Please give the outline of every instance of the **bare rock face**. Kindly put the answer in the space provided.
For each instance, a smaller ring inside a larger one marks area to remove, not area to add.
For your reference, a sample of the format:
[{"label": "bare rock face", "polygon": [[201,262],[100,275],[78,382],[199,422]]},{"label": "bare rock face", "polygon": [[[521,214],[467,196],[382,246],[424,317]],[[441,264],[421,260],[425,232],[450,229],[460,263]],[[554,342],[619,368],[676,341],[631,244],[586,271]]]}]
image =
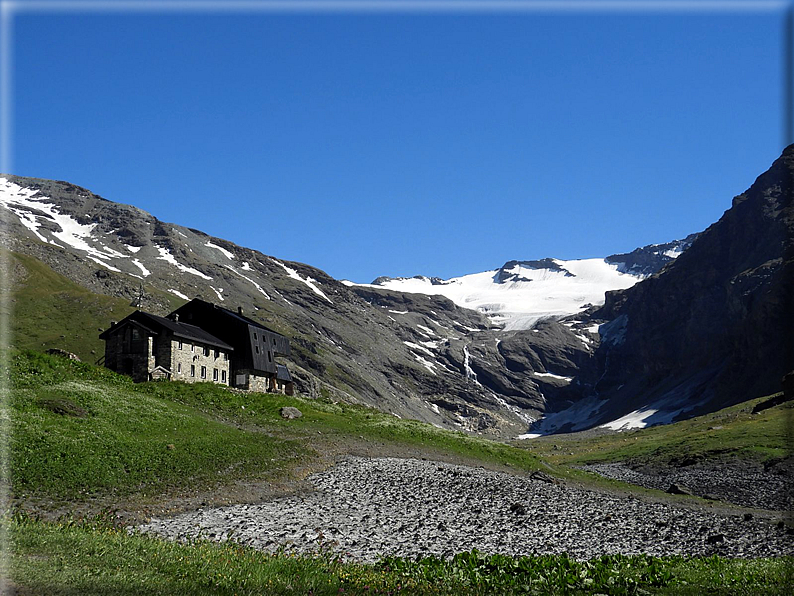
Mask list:
[{"label": "bare rock face", "polygon": [[47,354],[63,357],[75,361],[79,362],[80,358],[75,354],[63,349],[57,348],[52,348],[47,350]]},{"label": "bare rock face", "polygon": [[602,341],[597,353],[597,366],[602,376],[595,389],[601,398],[608,400],[607,418],[620,415],[659,399],[674,399],[691,407],[686,416],[715,410],[755,397],[780,391],[780,379],[794,368],[794,280],[794,209],[792,205],[794,169],[794,144],[745,192],[737,197],[721,219],[698,236],[687,251],[655,275],[629,289],[607,294],[605,305],[592,315],[597,318],[622,322],[623,330],[614,342]]},{"label": "bare rock face", "polygon": [[647,246],[636,249],[629,253],[612,255],[604,259],[609,263],[617,265],[620,271],[626,273],[631,273],[649,276],[658,272],[667,264],[690,247],[699,234],[695,233],[688,236],[684,239],[666,243]]}]

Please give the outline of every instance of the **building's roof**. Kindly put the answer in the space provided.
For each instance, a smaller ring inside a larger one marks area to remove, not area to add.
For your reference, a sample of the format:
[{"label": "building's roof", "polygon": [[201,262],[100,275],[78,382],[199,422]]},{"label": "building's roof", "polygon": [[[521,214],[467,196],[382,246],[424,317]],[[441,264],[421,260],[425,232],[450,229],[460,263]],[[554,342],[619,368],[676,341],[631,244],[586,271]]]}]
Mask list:
[{"label": "building's roof", "polygon": [[152,333],[159,333],[163,328],[171,332],[173,336],[226,350],[233,351],[233,347],[220,339],[198,327],[187,323],[175,321],[166,317],[162,317],[141,311],[135,311],[116,325],[100,334],[100,338],[107,339],[109,332],[128,321],[136,323]]},{"label": "building's roof", "polygon": [[[261,323],[239,313],[225,308],[218,305],[198,298],[195,298],[186,304],[195,303],[202,304],[203,306],[213,308],[221,314],[239,321],[245,322],[246,324],[258,327],[272,333],[283,336],[284,335],[269,328]],[[182,307],[176,310],[179,311]]]},{"label": "building's roof", "polygon": [[284,381],[291,382],[292,380],[291,374],[286,366],[277,363],[277,379]]}]

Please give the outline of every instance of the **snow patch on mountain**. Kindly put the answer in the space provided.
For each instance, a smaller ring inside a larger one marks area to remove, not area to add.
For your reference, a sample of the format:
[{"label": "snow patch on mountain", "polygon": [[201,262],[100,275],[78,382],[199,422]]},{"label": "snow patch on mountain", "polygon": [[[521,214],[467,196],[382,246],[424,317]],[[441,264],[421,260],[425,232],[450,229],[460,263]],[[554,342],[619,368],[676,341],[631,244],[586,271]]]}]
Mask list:
[{"label": "snow patch on mountain", "polygon": [[[235,273],[250,283],[264,296],[269,300],[271,300],[271,298],[263,288],[257,282],[250,278],[244,275],[232,267],[227,265],[226,264],[226,268]],[[249,271],[254,271],[250,266],[246,268],[245,265],[249,265],[245,261],[243,268],[244,270]]]},{"label": "snow patch on mountain", "polygon": [[273,262],[284,268],[288,275],[292,278],[308,286],[312,291],[326,300],[332,304],[334,303],[315,285],[316,280],[310,277],[303,278],[297,271],[289,267],[277,260],[270,258]]},{"label": "snow patch on mountain", "polygon": [[559,318],[580,312],[589,306],[603,304],[606,291],[628,288],[641,280],[641,276],[619,272],[617,265],[607,263],[604,259],[589,259],[565,261],[556,259],[544,259],[543,261],[523,262],[509,262],[507,267],[444,280],[419,276],[412,278],[379,278],[374,284],[354,284],[403,292],[445,296],[459,306],[479,311],[487,315],[494,324],[508,330],[529,329],[541,318]]},{"label": "snow patch on mountain", "polygon": [[166,248],[155,244],[154,246],[159,251],[160,256],[156,259],[163,260],[176,267],[183,272],[192,274],[207,280],[212,280],[213,278],[193,268],[184,265],[178,262],[173,254]]},{"label": "snow patch on mountain", "polygon": [[151,273],[137,258],[132,260],[132,263],[140,269],[144,277],[145,276],[149,276]]},{"label": "snow patch on mountain", "polygon": [[104,262],[92,255],[88,255],[87,258],[92,261],[109,270],[120,273],[122,272],[119,269],[109,264]]},{"label": "snow patch on mountain", "polygon": [[573,381],[573,377],[563,376],[547,372],[533,372],[532,375],[539,378],[548,378],[557,380],[562,381],[567,384]]},{"label": "snow patch on mountain", "polygon": [[234,255],[228,250],[209,241],[207,241],[204,246],[217,249],[219,251],[230,260],[234,260]]},{"label": "snow patch on mountain", "polygon": [[607,402],[596,397],[590,397],[575,402],[567,408],[556,412],[544,414],[540,420],[531,426],[530,432],[517,438],[531,438],[557,432],[574,432],[588,428],[592,425],[593,419],[599,410]]},{"label": "snow patch on mountain", "polygon": [[424,353],[429,356],[435,358],[436,355],[424,346],[412,342],[406,341],[402,341],[405,345],[414,350],[417,350]]},{"label": "snow patch on mountain", "polygon": [[[88,239],[94,240],[92,233],[97,224],[81,224],[70,215],[61,213],[55,204],[47,202],[53,200],[45,196],[33,197],[40,194],[38,190],[22,187],[0,176],[0,204],[18,216],[21,223],[42,241],[50,244],[73,248],[87,254],[88,258],[113,271],[120,271],[101,260],[127,256],[101,244],[101,249],[89,244]],[[43,220],[49,220],[49,227],[58,229],[47,229],[48,232],[57,242],[43,234]]]},{"label": "snow patch on mountain", "polygon": [[168,289],[168,293],[169,292],[185,300],[189,300],[188,296],[174,289]]}]

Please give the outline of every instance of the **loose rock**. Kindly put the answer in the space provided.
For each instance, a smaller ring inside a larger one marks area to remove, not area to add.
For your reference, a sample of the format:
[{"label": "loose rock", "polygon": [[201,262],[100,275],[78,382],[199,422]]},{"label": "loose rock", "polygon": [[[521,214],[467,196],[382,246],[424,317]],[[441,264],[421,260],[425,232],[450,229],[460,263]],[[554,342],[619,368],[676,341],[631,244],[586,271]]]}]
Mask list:
[{"label": "loose rock", "polygon": [[448,556],[452,553],[475,548],[482,552],[518,555],[567,553],[580,560],[607,554],[708,555],[718,553],[725,556],[758,557],[778,556],[791,553],[791,536],[760,515],[746,521],[741,515],[722,513],[578,488],[572,485],[537,482],[528,477],[437,462],[391,458],[369,459],[350,457],[334,467],[308,477],[316,491],[256,504],[203,509],[169,518],[153,519],[138,529],[181,540],[214,534],[217,541],[232,536],[235,541],[270,552],[283,548],[304,554],[326,548],[347,559],[372,562],[387,554],[410,557],[429,555]]},{"label": "loose rock", "polygon": [[302,412],[298,409],[294,407],[286,406],[288,407],[282,407],[279,411],[282,418],[290,420],[295,419],[302,417]]}]

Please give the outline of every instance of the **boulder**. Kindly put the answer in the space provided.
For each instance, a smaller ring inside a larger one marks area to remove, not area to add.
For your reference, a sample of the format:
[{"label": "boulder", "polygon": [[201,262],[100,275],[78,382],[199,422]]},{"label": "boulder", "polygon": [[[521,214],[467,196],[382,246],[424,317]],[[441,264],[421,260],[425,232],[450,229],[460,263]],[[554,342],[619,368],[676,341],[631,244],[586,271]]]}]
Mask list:
[{"label": "boulder", "polygon": [[690,495],[691,496],[693,494],[689,488],[681,484],[673,483],[666,491],[671,494]]},{"label": "boulder", "polygon": [[302,412],[296,408],[287,406],[280,408],[279,412],[282,418],[289,420],[296,419],[302,417]]},{"label": "boulder", "polygon": [[47,354],[63,357],[75,361],[80,361],[80,358],[75,354],[59,348],[51,348],[46,351]]}]

